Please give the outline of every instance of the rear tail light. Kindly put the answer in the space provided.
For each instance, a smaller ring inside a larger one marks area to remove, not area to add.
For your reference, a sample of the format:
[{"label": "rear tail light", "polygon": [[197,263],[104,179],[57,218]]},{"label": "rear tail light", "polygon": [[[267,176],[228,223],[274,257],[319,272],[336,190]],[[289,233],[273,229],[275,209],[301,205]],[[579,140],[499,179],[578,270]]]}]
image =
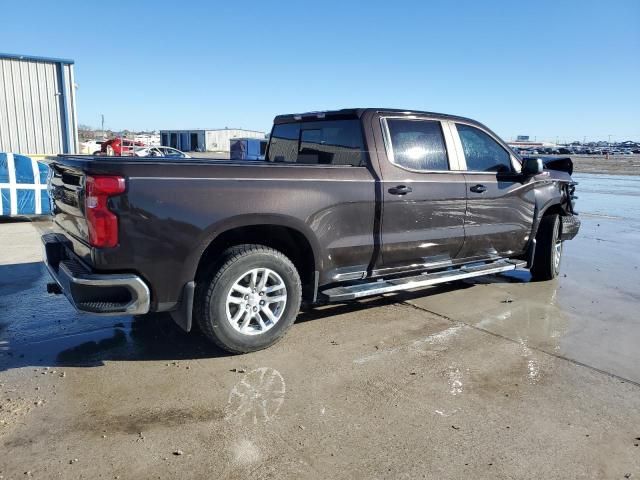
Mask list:
[{"label": "rear tail light", "polygon": [[109,210],[108,205],[108,199],[113,196],[124,193],[126,184],[125,179],[119,176],[87,176],[85,184],[86,193],[85,198],[85,214],[88,224],[89,242],[93,247],[106,248],[117,246],[119,240],[118,229],[118,219],[115,213]]}]

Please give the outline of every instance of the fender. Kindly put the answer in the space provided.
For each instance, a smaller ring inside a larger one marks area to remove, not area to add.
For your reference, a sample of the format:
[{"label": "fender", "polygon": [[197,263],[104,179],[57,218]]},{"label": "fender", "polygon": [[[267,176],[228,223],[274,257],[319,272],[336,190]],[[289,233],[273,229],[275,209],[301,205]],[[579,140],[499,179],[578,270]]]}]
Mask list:
[{"label": "fender", "polygon": [[316,237],[312,230],[302,221],[292,216],[277,214],[243,214],[230,217],[212,225],[203,232],[198,246],[190,256],[186,259],[185,264],[187,278],[194,279],[198,265],[203,254],[212,242],[222,234],[236,228],[264,225],[286,227],[296,231],[302,235],[309,243],[313,252],[315,270],[319,271],[322,255],[322,250]]},{"label": "fender", "polygon": [[542,218],[550,208],[559,206],[564,215],[570,214],[570,210],[567,209],[564,187],[567,182],[563,180],[555,179],[550,179],[549,183],[535,190],[536,195],[536,199],[534,215],[528,248],[530,252],[535,239],[540,222]]},{"label": "fender", "polygon": [[227,218],[209,227],[203,234],[199,246],[189,257],[185,263],[185,269],[184,273],[190,280],[183,287],[180,298],[175,307],[170,310],[170,314],[175,322],[188,333],[192,326],[192,315],[195,292],[195,280],[196,272],[202,256],[211,243],[222,234],[235,228],[262,225],[286,227],[294,230],[304,236],[311,246],[315,271],[313,296],[315,300],[317,288],[317,277],[320,248],[316,237],[308,226],[296,218],[284,215],[264,214],[244,214]]}]

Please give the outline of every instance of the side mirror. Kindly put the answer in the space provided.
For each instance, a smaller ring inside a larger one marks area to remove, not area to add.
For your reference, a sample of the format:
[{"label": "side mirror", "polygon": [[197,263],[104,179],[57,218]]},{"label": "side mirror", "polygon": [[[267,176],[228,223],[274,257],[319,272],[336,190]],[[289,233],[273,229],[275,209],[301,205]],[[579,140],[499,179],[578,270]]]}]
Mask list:
[{"label": "side mirror", "polygon": [[532,176],[537,175],[543,172],[544,165],[542,159],[538,158],[534,158],[528,157],[523,160],[522,170],[522,174],[528,176]]}]

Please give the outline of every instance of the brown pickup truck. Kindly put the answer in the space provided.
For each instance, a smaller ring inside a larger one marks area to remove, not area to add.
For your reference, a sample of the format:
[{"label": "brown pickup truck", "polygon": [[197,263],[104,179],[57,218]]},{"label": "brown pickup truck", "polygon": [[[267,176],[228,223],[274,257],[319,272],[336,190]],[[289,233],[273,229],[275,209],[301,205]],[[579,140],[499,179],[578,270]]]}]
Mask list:
[{"label": "brown pickup truck", "polygon": [[264,161],[219,161],[207,159],[182,159],[61,156],[50,158],[49,188],[55,231],[43,236],[46,263],[56,282],[48,285],[51,292],[65,294],[78,311],[106,315],[167,311],[188,332],[194,320],[207,337],[229,352],[249,352],[274,344],[293,323],[302,303],[341,302],[366,296],[415,288],[527,267],[534,280],[549,280],[558,275],[563,242],[576,236],[580,223],[575,215],[571,160],[561,158],[545,165],[540,158],[521,158],[487,127],[467,118],[416,111],[367,108],[276,116]]}]

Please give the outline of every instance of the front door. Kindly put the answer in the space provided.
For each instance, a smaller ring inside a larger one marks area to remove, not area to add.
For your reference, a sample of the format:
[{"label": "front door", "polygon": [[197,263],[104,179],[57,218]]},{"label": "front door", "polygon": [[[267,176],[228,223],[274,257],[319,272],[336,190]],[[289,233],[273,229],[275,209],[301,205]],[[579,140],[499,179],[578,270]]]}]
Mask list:
[{"label": "front door", "polygon": [[377,275],[449,265],[458,254],[464,243],[464,222],[466,206],[466,185],[463,172],[458,171],[455,155],[449,155],[446,139],[450,138],[449,125],[437,119],[397,117],[374,118],[373,122],[380,122],[384,139],[384,148],[378,148],[382,190],[381,241],[381,254],[373,272]]},{"label": "front door", "polygon": [[463,123],[456,123],[451,128],[458,150],[462,150],[461,155],[467,186],[467,213],[465,223],[465,240],[463,249],[459,253],[459,258],[492,257],[498,256],[507,257],[524,253],[531,232],[535,205],[534,179],[523,179],[517,170],[517,162],[510,152],[491,135],[476,126]]}]

